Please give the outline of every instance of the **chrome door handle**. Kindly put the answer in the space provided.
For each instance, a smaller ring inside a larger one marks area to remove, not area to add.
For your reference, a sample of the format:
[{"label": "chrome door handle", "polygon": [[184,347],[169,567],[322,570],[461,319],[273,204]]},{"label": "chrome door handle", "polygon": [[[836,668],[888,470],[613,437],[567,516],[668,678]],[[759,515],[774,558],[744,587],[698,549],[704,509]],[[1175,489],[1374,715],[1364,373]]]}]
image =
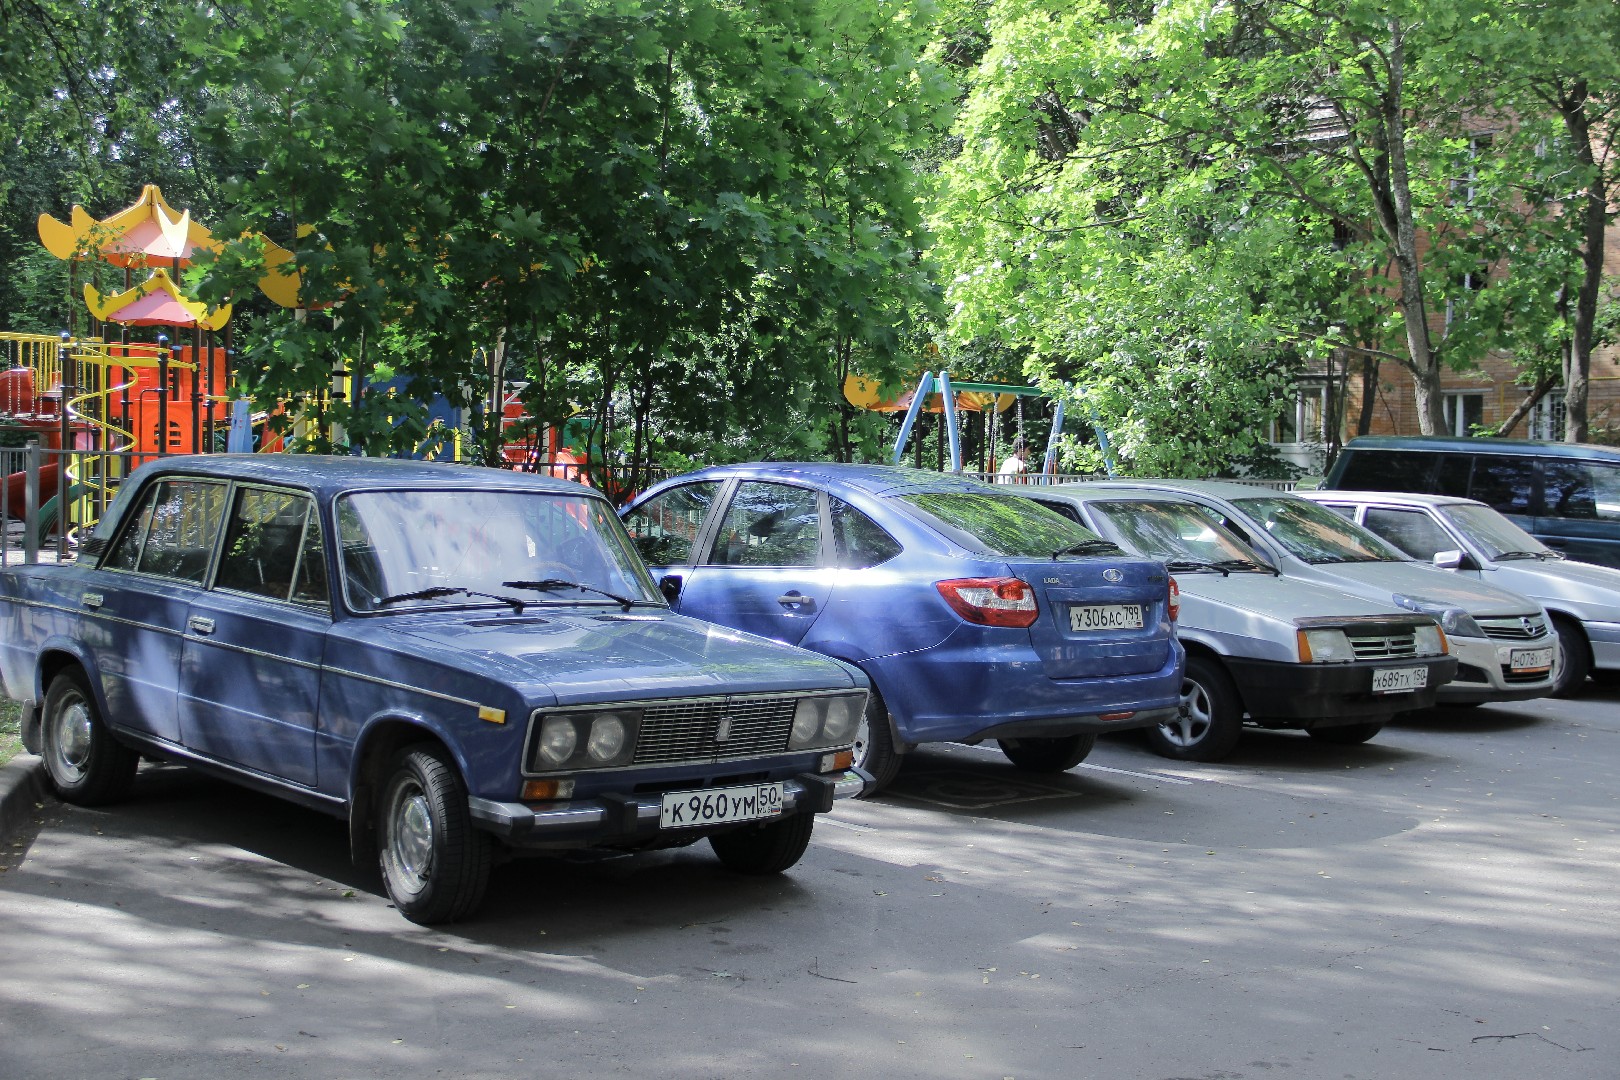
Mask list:
[{"label": "chrome door handle", "polygon": [[84,606],[94,609],[98,609],[104,604],[104,596],[99,593],[87,592],[83,594],[81,599]]},{"label": "chrome door handle", "polygon": [[792,591],[778,598],[778,603],[786,607],[797,607],[804,611],[813,611],[815,607],[815,600],[796,591]]},{"label": "chrome door handle", "polygon": [[200,634],[213,634],[215,627],[214,619],[194,616],[188,619],[188,628]]}]

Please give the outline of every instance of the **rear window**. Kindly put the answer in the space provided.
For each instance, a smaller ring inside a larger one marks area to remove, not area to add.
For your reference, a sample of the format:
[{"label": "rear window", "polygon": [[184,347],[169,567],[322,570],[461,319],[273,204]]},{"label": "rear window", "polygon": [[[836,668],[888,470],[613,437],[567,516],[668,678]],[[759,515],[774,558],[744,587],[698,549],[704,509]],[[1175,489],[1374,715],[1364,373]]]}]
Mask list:
[{"label": "rear window", "polygon": [[902,496],[900,501],[912,507],[920,518],[961,547],[987,555],[1050,558],[1059,551],[1100,538],[1090,530],[1052,510],[1027,498],[989,493],[933,492]]}]

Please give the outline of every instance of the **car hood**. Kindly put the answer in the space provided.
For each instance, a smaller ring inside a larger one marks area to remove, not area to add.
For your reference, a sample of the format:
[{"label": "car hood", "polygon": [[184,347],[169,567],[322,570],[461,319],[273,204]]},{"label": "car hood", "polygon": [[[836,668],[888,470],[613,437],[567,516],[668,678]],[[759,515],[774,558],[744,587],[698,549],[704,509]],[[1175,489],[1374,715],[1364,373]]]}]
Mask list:
[{"label": "car hood", "polygon": [[1234,573],[1225,577],[1215,573],[1181,573],[1175,575],[1182,601],[1181,623],[1198,626],[1204,612],[1217,619],[1222,609],[1241,611],[1257,616],[1291,624],[1297,619],[1343,616],[1411,615],[1392,603],[1350,594],[1340,589],[1311,581],[1272,575],[1268,573]]},{"label": "car hood", "polygon": [[1538,606],[1519,593],[1461,577],[1422,563],[1412,562],[1319,563],[1310,567],[1312,577],[1376,602],[1397,594],[1462,609],[1475,617],[1513,617],[1537,613]]},{"label": "car hood", "polygon": [[1579,612],[1582,618],[1600,621],[1620,621],[1620,569],[1574,561],[1514,560],[1492,563],[1484,573],[1484,581],[1521,593],[1547,605]]},{"label": "car hood", "polygon": [[742,694],[864,687],[866,682],[853,668],[821,655],[669,612],[622,613],[597,611],[414,621],[390,630],[428,648],[439,662],[456,653],[513,684],[543,685],[561,705],[608,700],[651,699],[722,693]]}]

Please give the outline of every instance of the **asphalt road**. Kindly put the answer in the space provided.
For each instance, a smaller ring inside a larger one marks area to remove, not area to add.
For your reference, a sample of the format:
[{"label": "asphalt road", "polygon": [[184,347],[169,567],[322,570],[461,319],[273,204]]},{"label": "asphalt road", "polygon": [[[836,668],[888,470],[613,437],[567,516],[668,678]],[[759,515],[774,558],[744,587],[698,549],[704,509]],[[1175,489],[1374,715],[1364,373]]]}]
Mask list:
[{"label": "asphalt road", "polygon": [[1016,774],[995,752],[961,747],[911,758],[890,796],[841,808],[819,826],[809,855],[788,876],[762,881],[725,874],[704,847],[585,864],[528,860],[499,868],[479,921],[447,929],[416,928],[392,912],[373,877],[350,868],[339,823],[172,768],[147,768],[131,802],[100,812],[47,805],[41,824],[0,862],[0,1078],[597,1077],[1260,1078],[1620,1078],[1620,691],[1584,699],[1432,712],[1394,725],[1365,747],[1326,747],[1294,734],[1251,733],[1221,766],[1177,766],[1128,741],[1105,741],[1083,766],[1053,779]]}]

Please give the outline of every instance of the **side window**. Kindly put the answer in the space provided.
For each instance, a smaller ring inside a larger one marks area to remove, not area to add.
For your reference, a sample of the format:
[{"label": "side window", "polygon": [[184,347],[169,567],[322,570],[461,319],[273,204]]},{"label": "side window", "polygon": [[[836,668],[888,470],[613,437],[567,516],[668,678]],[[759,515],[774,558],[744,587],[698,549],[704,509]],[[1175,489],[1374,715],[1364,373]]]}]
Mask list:
[{"label": "side window", "polygon": [[636,548],[646,563],[658,567],[690,562],[692,546],[711,510],[719,487],[719,482],[707,481],[684,485],[664,493],[631,511],[623,520]]},{"label": "side window", "polygon": [[1040,504],[1080,524],[1085,525],[1079,512],[1072,504],[1062,500],[1054,500],[1050,501],[1039,499],[1034,499]]},{"label": "side window", "polygon": [[1620,470],[1606,464],[1567,460],[1548,460],[1543,463],[1544,486],[1544,514],[1553,517],[1592,520],[1620,520]]},{"label": "side window", "polygon": [[1531,457],[1481,454],[1476,458],[1469,497],[1484,502],[1502,513],[1526,515],[1533,513],[1533,494],[1536,475],[1536,460]]},{"label": "side window", "polygon": [[839,499],[829,498],[837,561],[839,567],[847,569],[863,569],[878,565],[898,555],[902,547],[868,516]]},{"label": "side window", "polygon": [[1440,455],[1401,451],[1355,449],[1344,451],[1350,457],[1338,482],[1339,487],[1350,490],[1428,492],[1432,491],[1433,475]]},{"label": "side window", "polygon": [[764,482],[746,482],[740,485],[722,523],[709,563],[716,565],[787,567],[808,567],[820,564],[820,517],[815,492],[804,488]]},{"label": "side window", "polygon": [[1458,545],[1441,527],[1422,511],[1368,508],[1364,523],[1367,528],[1413,557],[1426,560],[1432,559],[1437,552],[1457,549]]},{"label": "side window", "polygon": [[1321,503],[1325,506],[1349,520],[1354,521],[1356,518],[1356,509],[1354,505],[1335,503]]},{"label": "side window", "polygon": [[225,487],[223,483],[187,480],[158,482],[148,491],[141,507],[104,561],[104,567],[152,574],[201,584],[205,579],[214,544],[223,516]]},{"label": "side window", "polygon": [[327,600],[326,577],[318,517],[309,498],[299,493],[245,487],[238,492],[229,522],[214,587],[274,598],[324,604]]}]

